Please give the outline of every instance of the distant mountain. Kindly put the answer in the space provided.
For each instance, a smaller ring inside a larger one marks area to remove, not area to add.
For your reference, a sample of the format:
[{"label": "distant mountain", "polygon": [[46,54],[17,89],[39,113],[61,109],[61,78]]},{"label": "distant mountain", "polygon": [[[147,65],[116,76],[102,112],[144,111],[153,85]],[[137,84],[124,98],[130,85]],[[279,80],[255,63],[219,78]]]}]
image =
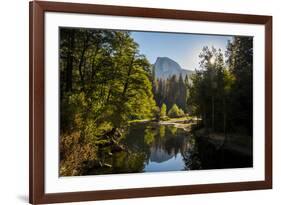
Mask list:
[{"label": "distant mountain", "polygon": [[162,149],[157,148],[153,147],[150,150],[151,154],[150,155],[150,161],[153,162],[162,163],[160,162],[168,161],[170,159],[174,157],[174,155],[173,154],[169,154]]},{"label": "distant mountain", "polygon": [[171,59],[167,57],[158,57],[155,63],[154,64],[154,69],[156,78],[159,78],[166,79],[171,76],[175,75],[178,77],[181,73],[184,79],[186,75],[189,75],[193,73],[195,71],[187,70],[183,69],[178,63]]}]

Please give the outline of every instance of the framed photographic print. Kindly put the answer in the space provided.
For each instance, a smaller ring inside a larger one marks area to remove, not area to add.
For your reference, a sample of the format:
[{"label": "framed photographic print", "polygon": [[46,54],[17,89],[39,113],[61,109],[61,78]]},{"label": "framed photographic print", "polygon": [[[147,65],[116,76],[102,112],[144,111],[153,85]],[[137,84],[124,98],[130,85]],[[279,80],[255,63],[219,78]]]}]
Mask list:
[{"label": "framed photographic print", "polygon": [[48,203],[158,196],[248,190],[272,188],[272,16],[267,16],[160,9],[33,1],[30,5],[30,203]]}]

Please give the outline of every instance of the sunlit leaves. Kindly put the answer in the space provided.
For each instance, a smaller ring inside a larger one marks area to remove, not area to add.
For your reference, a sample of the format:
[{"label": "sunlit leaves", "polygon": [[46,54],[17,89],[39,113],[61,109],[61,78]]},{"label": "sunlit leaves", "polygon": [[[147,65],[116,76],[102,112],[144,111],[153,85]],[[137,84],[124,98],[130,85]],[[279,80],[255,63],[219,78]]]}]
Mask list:
[{"label": "sunlit leaves", "polygon": [[[121,129],[126,126],[129,120],[152,118],[154,117],[155,103],[152,92],[151,75],[151,67],[144,55],[139,54],[138,46],[131,37],[129,32],[123,31],[118,31],[87,29],[76,29],[62,28],[60,31],[60,108],[61,136],[63,136],[61,143],[63,146],[61,158],[61,174],[66,175],[75,175],[80,173],[85,161],[94,160],[98,160],[95,154],[102,145],[110,141],[112,136],[105,137],[106,133],[113,133],[112,130]],[[91,154],[87,157],[89,147],[92,147],[93,155]],[[77,133],[74,135],[80,140],[74,140],[73,133]],[[72,140],[71,146],[65,143]],[[114,143],[119,142],[114,139]],[[76,171],[71,173],[71,169]]]},{"label": "sunlit leaves", "polygon": [[224,60],[223,55],[220,50],[213,47],[212,48],[204,47],[199,55],[200,59],[200,68],[191,78],[191,82],[187,85],[188,93],[188,97],[187,102],[190,107],[191,113],[202,118],[205,127],[210,127],[217,131],[234,131],[235,127],[240,126],[252,130],[252,64],[252,38],[248,37],[235,37],[228,44],[226,55],[226,60]]},{"label": "sunlit leaves", "polygon": [[183,117],[185,115],[183,110],[179,108],[178,107],[175,103],[170,110],[168,112],[168,116],[172,118]]}]

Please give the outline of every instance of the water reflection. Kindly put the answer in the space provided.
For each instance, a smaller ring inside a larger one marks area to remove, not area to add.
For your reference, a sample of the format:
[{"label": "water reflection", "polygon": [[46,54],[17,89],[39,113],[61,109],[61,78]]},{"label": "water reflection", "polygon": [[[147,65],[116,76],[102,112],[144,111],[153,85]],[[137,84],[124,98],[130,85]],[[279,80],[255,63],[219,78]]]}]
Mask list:
[{"label": "water reflection", "polygon": [[149,122],[147,123],[140,123],[132,124],[128,129],[124,138],[121,142],[124,146],[125,150],[113,153],[111,153],[105,149],[101,152],[102,159],[102,163],[108,165],[101,167],[95,167],[85,170],[85,175],[90,174],[105,174],[128,173],[151,172],[172,171],[191,170],[212,169],[225,168],[252,167],[252,156],[247,157],[231,152],[228,150],[218,149],[203,139],[195,137],[190,133],[181,128],[177,128],[172,125],[160,125],[155,122]]},{"label": "water reflection", "polygon": [[[173,171],[178,171],[188,169],[190,168],[186,167],[190,164],[184,160],[191,160],[185,156],[189,153],[194,149],[194,141],[192,138],[192,136],[182,129],[178,129],[172,125],[160,125],[156,123],[149,123],[149,125],[145,123],[142,124],[138,124],[131,126],[125,139],[125,143],[130,150],[134,150],[136,152],[143,152],[146,156],[146,160],[144,168],[142,171],[146,172]],[[142,138],[144,142],[140,142]]]},{"label": "water reflection", "polygon": [[[181,154],[179,152],[177,155],[173,156],[165,154],[163,154],[168,156],[169,157],[164,159],[166,160],[160,161],[154,161],[153,158],[153,154],[151,157],[148,164],[147,163],[144,169],[145,172],[151,172],[170,171],[175,171],[184,170],[185,165],[184,160]],[[163,157],[162,158],[163,160]]]}]

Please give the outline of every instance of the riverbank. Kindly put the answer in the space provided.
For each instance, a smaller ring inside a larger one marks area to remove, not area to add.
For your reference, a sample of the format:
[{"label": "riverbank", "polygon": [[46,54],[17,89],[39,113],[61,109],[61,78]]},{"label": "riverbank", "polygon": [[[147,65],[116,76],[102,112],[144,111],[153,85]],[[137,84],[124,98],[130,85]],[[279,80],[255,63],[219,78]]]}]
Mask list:
[{"label": "riverbank", "polygon": [[174,118],[168,118],[167,120],[163,120],[157,121],[154,119],[150,119],[134,120],[129,122],[129,124],[145,123],[152,122],[156,123],[160,125],[171,125],[175,127],[180,129],[184,129],[186,131],[190,131],[193,125],[195,125],[201,120],[196,118],[195,118],[187,116],[186,117]]},{"label": "riverbank", "polygon": [[184,129],[186,131],[190,131],[193,125],[196,125],[198,123],[198,119],[193,118],[189,117],[184,117],[180,118],[172,118],[168,120],[164,121],[159,121],[159,124],[162,125],[172,125],[177,128]]}]

